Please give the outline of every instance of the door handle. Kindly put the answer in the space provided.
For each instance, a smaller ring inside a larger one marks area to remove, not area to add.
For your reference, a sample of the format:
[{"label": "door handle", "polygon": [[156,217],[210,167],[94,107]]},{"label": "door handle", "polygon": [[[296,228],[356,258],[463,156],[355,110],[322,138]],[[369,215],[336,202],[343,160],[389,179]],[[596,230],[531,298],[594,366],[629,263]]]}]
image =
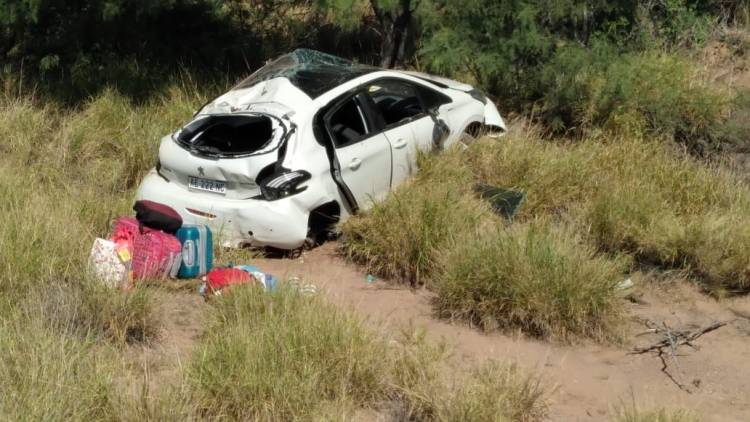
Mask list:
[{"label": "door handle", "polygon": [[396,149],[400,149],[406,146],[407,144],[407,142],[403,139],[398,139],[393,145],[394,148]]},{"label": "door handle", "polygon": [[356,170],[361,166],[362,162],[359,158],[355,158],[351,160],[348,167],[352,170]]}]

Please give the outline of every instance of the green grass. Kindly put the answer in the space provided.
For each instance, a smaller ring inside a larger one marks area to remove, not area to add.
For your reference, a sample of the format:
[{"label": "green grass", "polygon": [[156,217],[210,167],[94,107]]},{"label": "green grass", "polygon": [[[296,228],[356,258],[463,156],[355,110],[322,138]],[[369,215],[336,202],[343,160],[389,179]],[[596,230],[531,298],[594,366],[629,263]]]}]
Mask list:
[{"label": "green grass", "polygon": [[317,297],[309,297],[283,290],[269,295],[258,289],[240,289],[226,299],[216,301],[213,317],[214,321],[208,328],[208,334],[190,367],[189,378],[197,393],[195,400],[202,414],[208,417],[228,416],[233,419],[289,420],[311,418],[323,411],[348,409],[354,404],[371,405],[385,398],[387,387],[383,374],[382,356],[386,355],[387,345],[367,331],[359,321],[349,318],[333,307],[325,304]]},{"label": "green grass", "polygon": [[27,318],[5,313],[0,326],[0,347],[3,351],[0,361],[0,389],[4,392],[0,397],[0,412],[6,420],[104,420],[112,418],[114,411],[111,367],[104,353],[98,353],[92,342],[54,332],[47,327]]},{"label": "green grass", "polygon": [[[450,151],[439,156],[423,157],[419,177],[396,190],[385,202],[343,224],[343,255],[380,275],[415,285],[423,284],[437,293],[436,310],[443,317],[463,319],[484,328],[519,329],[533,336],[566,340],[579,336],[602,340],[615,337],[615,323],[620,315],[620,303],[615,288],[630,264],[683,270],[712,292],[747,292],[750,287],[750,190],[737,176],[665,146],[663,142],[635,137],[594,138],[572,143],[544,142],[532,129],[497,140],[481,139],[465,152]],[[527,198],[512,226],[493,216],[470,189],[476,181],[523,191]]]},{"label": "green grass", "polygon": [[429,283],[438,264],[436,253],[479,234],[484,227],[492,224],[493,217],[487,205],[474,198],[471,189],[472,175],[466,164],[466,158],[456,151],[444,154],[439,160],[424,156],[420,161],[421,170],[416,178],[391,194],[386,202],[376,204],[365,214],[351,218],[343,225],[344,239],[341,252],[349,258],[365,266],[368,271],[385,277],[406,280],[415,285]]},{"label": "green grass", "polygon": [[129,212],[133,189],[140,174],[153,164],[159,137],[190,116],[193,106],[200,103],[200,98],[189,98],[183,90],[173,90],[146,104],[134,105],[113,91],[108,91],[73,110],[31,99],[0,99],[0,198],[0,210],[6,223],[0,224],[0,346],[3,350],[0,366],[1,414],[11,420],[89,420],[140,419],[141,415],[157,415],[164,404],[129,393],[130,385],[138,385],[144,369],[127,366],[131,346],[157,341],[162,324],[155,310],[154,296],[149,289],[136,289],[128,293],[108,289],[89,277],[86,271],[87,259],[94,237],[108,235],[112,218]]},{"label": "green grass", "polygon": [[547,216],[565,215],[574,220],[578,232],[585,234],[594,245],[605,252],[630,254],[638,261],[663,267],[686,269],[703,281],[705,287],[712,290],[747,291],[750,285],[750,222],[744,217],[750,213],[750,190],[739,178],[722,169],[701,163],[690,157],[670,149],[656,140],[643,140],[636,138],[592,139],[569,145],[542,142],[532,136],[511,136],[501,142],[485,142],[470,151],[472,166],[482,180],[502,186],[513,186],[526,192],[528,199],[520,215],[521,220]]},{"label": "green grass", "polygon": [[391,340],[375,331],[353,315],[325,302],[321,297],[302,295],[286,288],[268,295],[259,289],[238,289],[227,297],[215,301],[207,334],[190,365],[188,380],[198,415],[209,418],[280,420],[349,420],[360,411],[369,409],[381,414],[389,414],[398,420],[448,421],[461,414],[464,420],[540,420],[546,413],[548,390],[535,378],[512,367],[490,366],[478,370],[465,380],[449,381],[444,374],[446,349],[429,343],[422,334],[407,331]]},{"label": "green grass", "polygon": [[616,414],[613,421],[620,422],[699,422],[703,419],[693,412],[682,409],[672,410],[664,408],[660,408],[653,410],[644,410],[640,409],[633,404],[627,406],[623,406],[616,409]]},{"label": "green grass", "polygon": [[467,320],[485,329],[518,328],[533,336],[566,340],[577,335],[603,340],[611,335],[621,315],[620,302],[615,287],[623,279],[621,264],[598,255],[594,249],[576,239],[573,234],[539,221],[501,229],[455,247],[446,257],[436,287],[436,308],[441,316]]}]

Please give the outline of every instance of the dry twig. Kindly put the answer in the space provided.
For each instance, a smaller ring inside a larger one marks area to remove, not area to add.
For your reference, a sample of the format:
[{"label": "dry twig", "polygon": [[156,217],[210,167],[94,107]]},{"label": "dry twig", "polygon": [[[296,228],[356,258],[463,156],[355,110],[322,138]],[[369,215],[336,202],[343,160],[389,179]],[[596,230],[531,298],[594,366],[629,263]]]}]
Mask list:
[{"label": "dry twig", "polygon": [[635,347],[629,354],[643,354],[649,352],[656,352],[663,365],[661,369],[679,388],[689,393],[693,392],[687,386],[687,385],[676,378],[668,371],[667,356],[671,359],[681,378],[683,378],[677,357],[677,351],[680,346],[686,345],[696,350],[699,348],[691,342],[707,333],[722,327],[729,323],[720,321],[692,330],[686,329],[678,330],[674,330],[664,322],[660,325],[648,320],[642,321],[648,329],[646,332],[640,333],[637,335],[650,334],[661,334],[662,338],[657,342],[645,347]]}]

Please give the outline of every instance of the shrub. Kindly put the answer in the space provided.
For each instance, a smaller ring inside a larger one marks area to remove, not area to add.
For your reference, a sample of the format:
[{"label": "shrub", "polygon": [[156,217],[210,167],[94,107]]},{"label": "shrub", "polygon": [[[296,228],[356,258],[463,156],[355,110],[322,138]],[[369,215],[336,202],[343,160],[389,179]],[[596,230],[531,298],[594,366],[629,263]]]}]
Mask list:
[{"label": "shrub", "polygon": [[401,187],[390,195],[387,201],[376,204],[365,214],[351,218],[343,226],[344,239],[341,251],[346,257],[365,266],[367,271],[386,277],[409,282],[415,285],[428,283],[436,267],[436,254],[479,233],[485,227],[492,224],[492,218],[487,206],[473,196],[471,192],[473,181],[472,175],[465,163],[465,158],[457,151],[450,151],[438,160],[424,157],[420,160],[420,172],[415,180]]},{"label": "shrub", "polygon": [[600,249],[614,253],[630,253],[639,260],[669,268],[685,268],[703,279],[707,287],[734,290],[746,290],[750,284],[747,264],[750,260],[750,251],[747,247],[750,227],[742,216],[750,212],[750,203],[747,186],[735,176],[723,170],[703,165],[688,156],[678,154],[656,141],[620,137],[604,143],[593,139],[567,146],[542,142],[532,136],[507,137],[504,142],[481,142],[469,151],[471,164],[481,179],[500,186],[515,187],[527,193],[527,200],[519,215],[521,221],[547,216],[571,215],[576,225]]},{"label": "shrub", "polygon": [[391,341],[363,324],[359,319],[325,302],[318,296],[305,296],[285,287],[271,294],[258,289],[237,289],[230,295],[215,301],[209,330],[189,366],[187,380],[198,415],[203,418],[260,419],[350,419],[359,410],[370,409],[388,414],[398,420],[443,421],[461,413],[471,416],[475,415],[471,394],[481,394],[481,401],[502,398],[489,409],[484,409],[482,415],[491,415],[493,420],[539,420],[547,405],[547,390],[534,378],[509,367],[507,371],[499,366],[480,370],[466,380],[450,380],[445,371],[446,348],[428,342],[423,332],[406,330]]},{"label": "shrub", "polygon": [[653,52],[620,54],[605,45],[599,48],[587,49],[572,47],[561,50],[545,69],[541,79],[545,94],[539,110],[549,127],[557,131],[576,130],[582,133],[588,133],[597,128],[638,133],[645,131],[668,136],[684,143],[697,152],[713,150],[726,141],[722,127],[734,105],[732,92],[710,85],[703,79],[695,65],[677,55]]},{"label": "shrub", "polygon": [[565,340],[577,336],[582,336],[603,339],[611,336],[613,327],[620,314],[620,304],[614,287],[621,281],[621,269],[616,262],[597,256],[596,251],[573,237],[570,233],[539,222],[503,229],[457,247],[448,254],[443,263],[444,269],[436,283],[436,308],[442,317],[465,319],[485,329],[499,328],[519,328],[526,333],[545,338],[553,337]]},{"label": "shrub", "polygon": [[0,413],[9,420],[108,420],[114,418],[112,379],[112,369],[104,358],[101,350],[96,350],[91,342],[72,337],[58,335],[32,320],[4,313],[0,326],[0,348],[4,351],[0,357],[0,389],[3,393],[0,397]]},{"label": "shrub", "polygon": [[228,416],[234,419],[278,419],[309,418],[326,409],[348,409],[353,404],[369,406],[385,398],[387,366],[382,366],[387,345],[364,328],[361,323],[322,301],[319,297],[308,297],[283,289],[268,295],[257,289],[239,289],[227,298],[216,302],[213,323],[209,326],[207,335],[189,368],[189,380],[196,394],[195,402],[203,415],[209,417]]},{"label": "shrub", "polygon": [[490,361],[484,365],[471,371],[468,376],[453,397],[442,403],[439,408],[437,421],[518,421],[529,422],[545,420],[547,416],[547,404],[546,397],[549,393],[549,389],[544,386],[540,378],[526,374],[515,365],[501,365],[496,362]]}]

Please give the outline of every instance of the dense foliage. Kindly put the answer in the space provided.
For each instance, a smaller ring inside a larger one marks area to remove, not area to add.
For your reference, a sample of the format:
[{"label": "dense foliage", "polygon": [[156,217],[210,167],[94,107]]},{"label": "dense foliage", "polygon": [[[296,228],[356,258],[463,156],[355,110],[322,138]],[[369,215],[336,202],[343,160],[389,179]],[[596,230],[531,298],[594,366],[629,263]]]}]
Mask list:
[{"label": "dense foliage", "polygon": [[[41,86],[43,90],[73,101],[111,85],[128,94],[147,94],[180,73],[225,85],[257,68],[264,61],[296,47],[314,48],[386,67],[411,66],[477,83],[501,102],[502,110],[531,114],[556,133],[582,133],[593,127],[629,126],[666,133],[700,150],[726,140],[737,143],[737,132],[723,128],[727,115],[736,107],[734,94],[694,87],[697,78],[692,65],[681,57],[679,49],[701,45],[721,27],[748,23],[749,1],[695,0],[640,1],[564,0],[451,0],[173,0],[157,2],[126,0],[31,1],[1,0],[0,5],[0,61],[6,94],[24,86]],[[657,92],[641,99],[656,86]]]}]

